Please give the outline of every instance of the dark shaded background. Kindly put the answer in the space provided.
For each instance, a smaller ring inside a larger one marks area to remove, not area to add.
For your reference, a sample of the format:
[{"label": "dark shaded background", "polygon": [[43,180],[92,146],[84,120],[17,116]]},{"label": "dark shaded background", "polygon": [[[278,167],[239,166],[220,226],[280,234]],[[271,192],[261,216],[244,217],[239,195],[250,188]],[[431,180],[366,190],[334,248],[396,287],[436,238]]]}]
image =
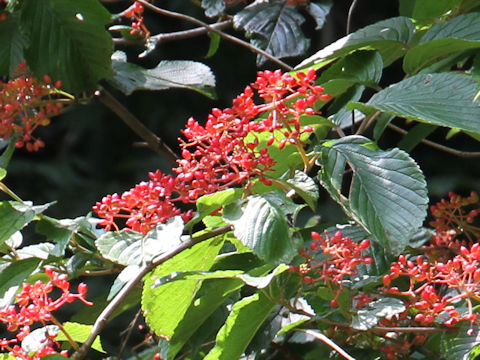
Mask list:
[{"label": "dark shaded background", "polygon": [[[58,201],[46,214],[57,218],[72,218],[84,215],[90,211],[93,204],[107,194],[120,193],[147,179],[148,172],[157,169],[168,172],[170,168],[167,162],[146,148],[135,146],[140,139],[112,112],[96,101],[86,105],[80,105],[71,111],[53,120],[51,125],[37,133],[46,142],[46,148],[36,153],[28,153],[22,150],[16,152],[8,169],[7,185],[25,200],[31,200],[37,204]],[[112,89],[113,94],[134,113],[149,128],[176,150],[177,138],[190,115],[203,122],[212,107],[228,107],[233,99],[246,85],[254,80],[256,74],[255,55],[242,47],[222,40],[219,50],[212,58],[205,59],[209,44],[207,35],[176,42],[166,43],[145,59],[139,60],[136,55],[143,50],[135,47],[122,49],[128,51],[129,59],[146,67],[153,67],[162,59],[180,59],[201,61],[210,66],[216,75],[218,100],[211,100],[193,91],[171,90],[158,92],[138,91],[128,98]],[[424,145],[420,145],[411,153],[427,176],[431,199],[436,200],[454,190],[464,194],[473,190],[480,191],[480,159],[463,159],[434,150]],[[313,40],[310,51],[305,57],[311,55],[326,45],[345,35],[348,9],[351,1],[336,0],[323,30],[316,33],[311,18],[304,25],[304,31]],[[398,15],[398,1],[360,0],[355,10],[351,26],[353,31],[380,20]],[[147,14],[146,22],[153,34],[189,29],[193,26],[173,19]],[[188,1],[173,0],[160,2],[163,7],[203,19],[203,11]],[[339,220],[343,215],[324,193],[320,212],[325,220]],[[463,135],[451,139],[447,145],[461,149],[473,151],[478,148],[478,143]],[[108,325],[113,329],[111,343],[105,338],[107,348],[118,342],[119,329],[125,328],[132,317],[133,313]],[[383,73],[382,84],[388,84],[403,78],[400,63],[395,63]],[[388,129],[381,143],[382,148],[394,147],[401,137]],[[444,141],[445,131],[437,130],[431,138],[440,142]],[[106,288],[101,284],[91,283],[92,295]],[[291,66],[299,63],[303,58],[285,59]],[[230,30],[231,33],[241,37],[241,33]],[[272,64],[268,63],[265,68],[273,69]]]}]

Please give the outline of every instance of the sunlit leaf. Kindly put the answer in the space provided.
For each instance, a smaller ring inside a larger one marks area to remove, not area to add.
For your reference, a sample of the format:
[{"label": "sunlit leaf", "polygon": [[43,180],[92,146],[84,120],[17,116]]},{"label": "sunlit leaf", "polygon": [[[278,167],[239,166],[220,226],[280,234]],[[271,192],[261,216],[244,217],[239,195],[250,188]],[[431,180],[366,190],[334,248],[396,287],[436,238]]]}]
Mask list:
[{"label": "sunlit leaf", "polygon": [[288,220],[289,216],[295,215],[301,206],[297,205],[290,199],[286,198],[282,192],[272,192],[263,194],[251,196],[246,199],[244,205],[237,203],[232,204],[224,208],[223,216],[225,221],[234,226],[234,234],[243,244],[251,249],[258,256],[268,262],[273,263],[280,263],[290,261],[297,251],[289,224]]},{"label": "sunlit leaf", "polygon": [[393,85],[375,94],[366,104],[358,103],[351,103],[350,108],[357,108],[366,113],[377,110],[401,117],[440,126],[456,128],[480,134],[480,105],[473,100],[477,91],[476,82],[469,76],[453,73],[439,73],[437,74],[418,74]]},{"label": "sunlit leaf", "polygon": [[[367,139],[355,136],[348,136],[334,142],[331,146],[323,149],[321,160],[322,168],[319,174],[320,181],[334,199],[342,206],[346,213],[371,234],[389,251],[397,254],[405,248],[412,236],[421,226],[426,215],[428,200],[425,178],[418,166],[408,154],[398,149],[394,149],[387,151],[378,151],[372,150],[362,145]],[[354,173],[347,194],[342,194],[342,185],[347,164]]]},{"label": "sunlit leaf", "polygon": [[209,97],[214,97],[215,78],[209,67],[199,62],[178,60],[174,61],[163,60],[155,67],[151,69],[145,69],[135,64],[124,61],[118,56],[114,56],[113,67],[115,75],[109,79],[112,84],[128,96],[136,90],[163,90],[171,88],[183,88],[197,91]]},{"label": "sunlit leaf", "polygon": [[233,305],[231,312],[224,325],[217,334],[216,343],[213,349],[206,355],[205,360],[227,360],[238,359],[244,351],[257,331],[270,313],[274,308],[277,305],[261,293],[257,293],[249,297],[244,298]]},{"label": "sunlit leaf", "polygon": [[389,65],[394,61],[404,55],[408,49],[408,45],[412,39],[415,31],[415,27],[412,21],[406,17],[397,17],[381,21],[365,27],[340,39],[316,53],[299,64],[296,68],[302,68],[317,64],[317,67],[321,67],[337,58],[348,54],[355,50],[365,48],[378,50],[382,56],[385,67]]}]

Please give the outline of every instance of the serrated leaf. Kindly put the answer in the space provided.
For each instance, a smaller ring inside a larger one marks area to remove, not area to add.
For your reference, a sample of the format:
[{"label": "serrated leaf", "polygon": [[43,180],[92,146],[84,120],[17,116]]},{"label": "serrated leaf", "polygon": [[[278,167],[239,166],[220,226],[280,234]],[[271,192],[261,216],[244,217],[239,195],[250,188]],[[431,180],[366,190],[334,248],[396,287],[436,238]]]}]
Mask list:
[{"label": "serrated leaf", "polygon": [[362,48],[374,49],[379,51],[383,58],[384,66],[388,66],[394,61],[404,55],[408,49],[408,43],[412,40],[415,29],[413,22],[408,17],[396,17],[373,24],[363,28],[336,41],[300,63],[296,68],[304,68],[316,64],[320,67],[332,61],[336,58],[340,57]]},{"label": "serrated leaf", "polygon": [[[342,206],[346,213],[371,234],[390,252],[398,254],[405,248],[413,235],[421,226],[426,215],[428,200],[425,179],[417,164],[410,158],[408,154],[398,149],[394,149],[387,151],[374,151],[361,145],[362,138],[355,136],[347,136],[333,143],[331,147],[325,148],[322,153],[322,168],[319,174],[320,181],[334,199]],[[342,194],[342,184],[346,163],[354,172],[350,187],[346,196]],[[363,138],[364,142],[368,140]]]},{"label": "serrated leaf", "polygon": [[307,5],[307,10],[311,16],[312,16],[315,21],[316,25],[314,29],[319,30],[324,26],[326,19],[326,18],[330,12],[332,6],[332,2],[330,1],[323,1],[319,3],[312,2]]},{"label": "serrated leaf", "polygon": [[224,0],[202,0],[201,6],[205,9],[205,15],[208,17],[215,17],[221,14],[225,9],[226,8]]},{"label": "serrated leaf", "polygon": [[19,258],[20,259],[37,258],[43,260],[47,260],[54,248],[54,245],[49,243],[38,243],[40,244],[29,245],[17,250],[16,251]]},{"label": "serrated leaf", "polygon": [[7,76],[11,76],[18,66],[24,59],[24,50],[28,44],[28,39],[21,30],[18,16],[11,14],[4,20],[0,21],[0,75]]},{"label": "serrated leaf", "polygon": [[37,258],[28,258],[30,259],[19,260],[11,263],[5,268],[0,272],[0,298],[4,295],[7,290],[13,286],[20,286],[37,268],[41,262],[41,260]]},{"label": "serrated leaf", "polygon": [[234,234],[243,244],[251,249],[259,257],[269,263],[276,263],[289,262],[297,252],[289,225],[288,217],[298,211],[299,207],[289,199],[281,192],[271,192],[267,193],[248,197],[244,206],[236,203],[228,206],[224,208],[223,216],[225,221],[234,226]]},{"label": "serrated leaf", "polygon": [[201,63],[190,61],[162,61],[154,68],[150,69],[146,69],[134,64],[122,61],[114,60],[112,65],[115,75],[109,79],[111,83],[125,94],[129,95],[137,90],[163,90],[171,88],[183,88],[197,91],[212,98],[214,97],[215,78],[209,67]]},{"label": "serrated leaf", "polygon": [[412,18],[419,20],[425,20],[440,17],[451,11],[462,3],[462,0],[417,0],[414,8]]},{"label": "serrated leaf", "polygon": [[245,350],[255,334],[265,320],[276,305],[262,293],[257,293],[249,297],[244,298],[233,305],[231,312],[224,325],[217,334],[216,343],[213,349],[205,356],[204,360],[227,360],[238,359]]},{"label": "serrated leaf", "polygon": [[171,338],[175,332],[175,330],[194,299],[195,295],[201,284],[201,280],[183,280],[165,284],[156,288],[151,287],[157,279],[177,271],[202,270],[209,270],[223,245],[223,237],[218,237],[200,243],[180,253],[159,266],[145,277],[142,298],[142,307],[146,320],[153,331],[167,338]]},{"label": "serrated leaf", "polygon": [[404,303],[402,300],[394,298],[381,298],[365,305],[362,309],[358,310],[357,315],[353,318],[352,323],[352,328],[359,330],[367,330],[374,326],[376,326],[381,318],[388,318],[392,317],[397,314],[402,313],[406,308]]},{"label": "serrated leaf", "polygon": [[98,238],[95,242],[95,244],[102,255],[106,258],[122,265],[140,265],[145,262],[149,262],[156,256],[173,249],[178,246],[181,242],[180,238],[183,231],[183,222],[180,217],[174,217],[164,224],[160,224],[150,231],[144,236],[140,233],[134,231],[124,230],[117,232],[108,232]]},{"label": "serrated leaf", "polygon": [[34,73],[38,76],[48,74],[55,80],[61,80],[63,88],[74,93],[93,89],[101,79],[111,75],[111,57],[113,46],[112,38],[104,27],[111,21],[111,14],[96,0],[45,0],[41,1],[31,0],[24,0],[22,4],[22,27],[30,38],[30,45],[25,53],[27,62]]},{"label": "serrated leaf", "polygon": [[[88,325],[72,322],[67,322],[62,325],[66,331],[74,341],[81,343],[85,342],[87,340],[91,333],[93,325]],[[92,348],[100,352],[105,352],[102,347],[100,337],[97,336],[92,344]],[[60,331],[54,341],[68,341],[68,340],[64,333]]]},{"label": "serrated leaf", "polygon": [[375,94],[366,104],[352,103],[348,107],[354,107],[366,112],[373,110],[379,110],[400,117],[436,125],[455,128],[480,134],[480,105],[472,101],[477,91],[475,81],[469,76],[453,73],[440,73],[438,74],[418,74],[391,86]]},{"label": "serrated leaf", "polygon": [[408,51],[404,58],[403,64],[403,68],[406,73],[416,73],[421,69],[440,60],[454,53],[476,48],[480,48],[480,25],[478,13],[472,13],[458,16],[452,19],[435,25],[425,33],[418,44]]},{"label": "serrated leaf", "polygon": [[445,333],[442,338],[440,345],[440,349],[446,360],[467,360],[469,357],[469,355],[473,348],[480,344],[480,328],[477,326],[473,326],[474,331],[474,335],[467,335],[468,326],[462,326],[457,333],[451,334]]},{"label": "serrated leaf", "polygon": [[[269,0],[267,1],[257,1],[246,7],[234,16],[233,21],[236,28],[244,29],[254,45],[266,51],[275,57],[280,58],[300,55],[306,52],[309,46],[309,40],[306,39],[301,29],[301,24],[306,20],[297,11],[294,6],[290,6],[284,0]],[[267,59],[259,54],[257,57],[257,65],[262,65]]]},{"label": "serrated leaf", "polygon": [[0,219],[3,219],[0,223],[0,244],[2,244],[12,235],[16,232],[20,230],[27,224],[32,221],[35,216],[35,211],[32,209],[26,209],[24,212],[23,209],[18,210],[14,207],[20,203],[5,201],[0,203]]}]

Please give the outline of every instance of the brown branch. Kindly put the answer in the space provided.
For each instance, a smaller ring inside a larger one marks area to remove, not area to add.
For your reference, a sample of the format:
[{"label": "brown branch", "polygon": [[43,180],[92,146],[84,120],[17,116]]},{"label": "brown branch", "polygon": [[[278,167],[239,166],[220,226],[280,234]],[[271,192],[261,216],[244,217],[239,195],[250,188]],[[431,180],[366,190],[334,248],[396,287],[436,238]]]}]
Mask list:
[{"label": "brown branch", "polygon": [[[163,33],[152,36],[147,40],[146,39],[140,40],[142,39],[137,40],[120,38],[114,38],[113,40],[115,44],[124,45],[130,45],[137,44],[141,42],[146,43],[144,42],[154,43],[158,45],[162,43],[172,41],[190,38],[208,33],[210,31],[204,27],[198,27],[193,29],[175,32],[167,33]],[[225,29],[229,27],[233,24],[232,20],[227,20],[222,22],[221,22],[210,25],[210,26],[219,30]]]},{"label": "brown branch", "polygon": [[144,0],[136,0],[140,3],[151,10],[162,15],[171,17],[179,19],[193,23],[221,36],[223,38],[245,47],[252,51],[262,55],[283,68],[288,71],[292,71],[294,67],[292,67],[273,56],[267,52],[247,42],[225,33],[215,27],[188,15],[166,10],[155,6],[149,3]]},{"label": "brown branch", "polygon": [[136,276],[129,280],[119,292],[105,308],[96,320],[92,328],[89,336],[80,349],[73,354],[70,359],[73,360],[80,360],[84,358],[94,341],[105,325],[108,319],[134,287],[141,281],[143,277],[159,265],[170,259],[185,250],[188,249],[201,242],[219,235],[224,234],[232,230],[232,225],[227,225],[190,239],[171,251],[158,257],[153,259],[151,263],[140,268]]},{"label": "brown branch", "polygon": [[[435,142],[427,139],[422,139],[421,142],[431,147],[450,154],[461,157],[468,158],[480,157],[480,152],[470,152],[458,150]],[[409,132],[395,125],[390,123],[388,127],[397,132],[401,134],[405,135]]]},{"label": "brown branch", "polygon": [[152,132],[142,123],[122,104],[109,92],[104,89],[95,92],[95,96],[105,105],[122,119],[126,125],[130,127],[137,135],[145,141],[151,149],[161,156],[167,159],[169,163],[175,166],[177,165],[176,161],[178,157],[168,145],[166,145],[164,141]]}]

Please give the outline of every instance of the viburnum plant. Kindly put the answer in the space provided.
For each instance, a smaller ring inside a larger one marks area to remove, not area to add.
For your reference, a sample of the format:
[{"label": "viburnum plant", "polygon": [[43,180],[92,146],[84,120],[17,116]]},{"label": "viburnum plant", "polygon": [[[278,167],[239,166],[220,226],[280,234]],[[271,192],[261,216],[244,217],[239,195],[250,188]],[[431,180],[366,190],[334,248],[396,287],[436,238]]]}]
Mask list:
[{"label": "viburnum plant", "polygon": [[[88,0],[0,0],[0,146],[0,190],[11,199],[0,202],[0,322],[5,325],[0,339],[1,359],[196,359],[219,360],[246,359],[476,359],[480,342],[480,201],[477,194],[451,194],[429,206],[428,182],[412,151],[421,142],[434,148],[440,162],[445,151],[474,168],[479,152],[461,150],[425,138],[448,129],[444,142],[462,137],[475,145],[480,138],[479,88],[480,8],[477,1],[400,1],[399,15],[352,32],[292,67],[280,59],[306,54],[309,44],[300,27],[308,15],[320,30],[332,5],[329,1],[229,1],[217,0],[197,2],[204,12],[206,21],[160,7],[159,2],[141,0],[125,2]],[[47,215],[53,203],[38,205],[22,200],[8,184],[16,150],[41,151],[46,145],[35,134],[55,116],[91,102],[100,102],[114,112],[157,154],[172,166],[151,171],[144,181],[98,199],[89,214],[72,219],[55,219]],[[190,89],[214,98],[215,77],[208,66],[194,61],[165,60],[149,70],[131,62],[132,54],[114,49],[141,45],[141,58],[159,56],[154,50],[164,41],[208,34],[211,40],[209,56],[215,56],[221,38],[256,52],[257,65],[282,68],[258,71],[255,79],[225,109],[213,108],[206,119],[189,118],[178,138],[178,154],[131,113],[112,93],[115,89],[127,96],[138,90]],[[165,16],[195,24],[198,28],[154,35],[155,19]],[[116,316],[126,320],[114,347],[101,345],[111,330],[104,330]],[[337,203],[344,216],[333,222],[325,220],[325,198]],[[383,69],[404,73],[398,82],[382,79]],[[388,139],[390,129],[403,135],[400,141]],[[100,294],[87,296],[87,284]],[[233,25],[237,36],[224,32]],[[71,291],[71,282],[78,283],[76,293]],[[395,144],[383,149],[386,139]],[[354,13],[356,0],[348,13]]]}]

